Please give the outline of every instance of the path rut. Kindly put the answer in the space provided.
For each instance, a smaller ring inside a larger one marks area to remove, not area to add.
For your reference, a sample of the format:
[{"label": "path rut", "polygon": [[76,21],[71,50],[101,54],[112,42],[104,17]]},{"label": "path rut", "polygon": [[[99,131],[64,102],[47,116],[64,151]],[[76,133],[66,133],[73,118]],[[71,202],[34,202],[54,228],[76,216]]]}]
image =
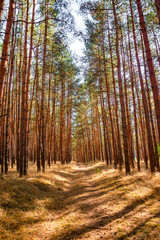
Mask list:
[{"label": "path rut", "polygon": [[[46,233],[46,237],[43,239],[54,240],[81,240],[79,239],[97,240],[104,239],[102,240],[134,239],[139,240],[160,239],[159,229],[148,228],[147,223],[160,217],[160,212],[157,207],[160,209],[160,202],[156,199],[159,199],[160,192],[158,188],[152,189],[149,183],[147,183],[146,176],[128,176],[113,169],[107,171],[105,164],[98,164],[100,165],[83,166],[85,165],[72,166],[72,170],[70,169],[60,172],[67,182],[67,187],[60,191],[60,195],[58,207],[52,215],[52,221],[54,226],[51,234]],[[145,206],[150,204],[151,208]],[[148,231],[152,232],[150,237]],[[158,209],[153,211],[154,208]]]}]

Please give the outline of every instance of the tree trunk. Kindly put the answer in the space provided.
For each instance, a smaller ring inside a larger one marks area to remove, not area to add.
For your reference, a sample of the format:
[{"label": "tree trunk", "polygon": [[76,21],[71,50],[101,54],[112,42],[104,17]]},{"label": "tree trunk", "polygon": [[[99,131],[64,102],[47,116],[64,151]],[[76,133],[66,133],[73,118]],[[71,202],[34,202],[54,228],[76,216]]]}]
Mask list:
[{"label": "tree trunk", "polygon": [[1,24],[1,20],[3,9],[4,0],[1,0],[0,3],[0,22]]},{"label": "tree trunk", "polygon": [[[25,169],[27,170],[28,159],[28,150],[29,134],[29,109],[28,105],[29,91],[30,78],[31,66],[32,55],[33,45],[33,37],[34,23],[35,7],[35,0],[33,0],[33,4],[32,17],[32,21],[30,37],[30,47],[29,54],[28,65],[28,69],[26,79],[26,103],[25,116],[25,120],[26,136],[26,156]],[[25,175],[27,171],[25,170]]]},{"label": "tree trunk", "polygon": [[11,33],[11,29],[13,21],[14,15],[14,0],[10,0],[8,16],[6,28],[5,35],[3,43],[2,56],[2,58],[0,66],[0,107],[1,107],[3,95],[4,89],[5,76],[7,68],[8,54],[9,46],[9,42]]},{"label": "tree trunk", "polygon": [[106,115],[104,105],[104,99],[102,85],[101,67],[100,56],[99,48],[98,47],[99,63],[99,81],[100,97],[101,108],[102,114],[103,129],[104,145],[105,159],[107,163],[108,166],[109,163],[109,159],[108,150],[107,143],[106,128]]},{"label": "tree trunk", "polygon": [[[64,66],[62,66],[61,67],[60,71],[62,71],[61,80],[61,102],[60,119],[60,160],[62,164],[65,164],[65,79]],[[61,64],[63,65],[63,63]]]},{"label": "tree trunk", "polygon": [[122,151],[122,147],[120,135],[119,123],[118,108],[118,102],[116,88],[115,77],[114,70],[113,59],[112,48],[110,34],[109,25],[109,21],[108,24],[108,35],[109,45],[110,53],[111,63],[112,75],[113,87],[114,93],[115,109],[116,122],[117,134],[117,138],[118,154],[118,159],[117,159],[119,166],[120,170],[122,170],[123,158]]},{"label": "tree trunk", "polygon": [[[143,36],[146,53],[146,54],[148,65],[149,72],[151,81],[153,94],[155,109],[157,121],[159,137],[159,143],[160,141],[160,97],[158,85],[153,64],[153,61],[151,53],[150,46],[149,42],[148,35],[145,22],[144,19],[142,7],[141,2],[141,0],[137,0],[137,4],[139,16],[139,20],[141,29]],[[160,3],[159,5],[155,5],[158,7],[160,6]],[[160,2],[160,1],[157,1],[157,3]],[[160,10],[159,7],[158,9]]]},{"label": "tree trunk", "polygon": [[156,10],[157,8],[157,13],[159,21],[159,25],[160,23],[160,0],[155,0]]},{"label": "tree trunk", "polygon": [[25,117],[26,111],[25,113],[26,107],[26,83],[27,65],[27,42],[28,26],[28,22],[29,4],[29,0],[27,0],[26,18],[25,27],[24,47],[23,59],[22,74],[22,88],[21,105],[21,118],[20,141],[20,177],[24,175],[26,175],[27,171],[26,160],[26,132],[25,121],[26,121]]},{"label": "tree trunk", "polygon": [[5,172],[7,175],[8,171],[9,154],[9,145],[8,147],[9,139],[9,123],[11,108],[10,110],[11,96],[11,83],[13,74],[14,66],[14,52],[15,44],[14,37],[17,38],[14,35],[14,27],[13,25],[12,40],[10,55],[10,69],[8,88],[7,93],[8,91],[8,97],[7,108],[6,125],[5,142]]},{"label": "tree trunk", "polygon": [[112,0],[113,5],[114,17],[116,32],[116,46],[117,64],[118,78],[119,90],[120,100],[121,108],[122,120],[122,124],[123,138],[124,148],[125,164],[126,174],[130,174],[129,156],[128,153],[128,136],[127,131],[126,114],[124,100],[123,88],[122,84],[121,69],[121,64],[119,50],[119,41],[118,24],[116,11],[115,6],[115,2],[116,1]]},{"label": "tree trunk", "polygon": [[140,82],[142,95],[143,106],[145,114],[145,119],[147,132],[148,140],[148,147],[149,151],[150,163],[151,172],[154,172],[155,170],[154,161],[155,163],[154,157],[154,153],[152,137],[150,125],[150,118],[149,113],[147,100],[145,92],[144,84],[142,75],[141,70],[139,57],[138,52],[137,41],[136,39],[135,28],[133,14],[132,5],[131,0],[130,1],[130,6],[132,21],[132,30],[133,34],[134,44],[136,55],[137,66],[138,68]]},{"label": "tree trunk", "polygon": [[140,152],[139,148],[138,133],[137,115],[136,104],[135,97],[134,84],[133,67],[132,55],[131,48],[130,39],[129,24],[128,25],[128,35],[129,51],[129,55],[130,71],[130,77],[131,81],[132,93],[133,102],[134,114],[134,122],[135,128],[136,144],[136,149],[137,165],[138,171],[140,171]]},{"label": "tree trunk", "polygon": [[132,126],[132,122],[130,118],[130,113],[129,102],[129,98],[127,88],[126,71],[126,58],[124,48],[124,43],[122,42],[126,42],[123,38],[122,27],[121,30],[121,45],[122,51],[121,49],[122,61],[123,69],[124,85],[125,100],[126,114],[127,114],[126,118],[127,122],[128,138],[128,144],[129,148],[128,150],[129,156],[129,160],[131,165],[133,169],[135,168],[134,163],[134,148],[133,139]]},{"label": "tree trunk", "polygon": [[158,151],[156,137],[154,123],[152,110],[151,101],[149,86],[148,85],[147,72],[145,59],[144,50],[142,35],[141,33],[142,50],[143,58],[145,73],[146,91],[147,90],[148,103],[150,115],[151,123],[152,130],[153,140],[154,145],[155,159],[155,164],[157,168],[158,172],[160,170],[159,167],[159,160]]},{"label": "tree trunk", "polygon": [[46,138],[45,133],[45,86],[46,68],[46,60],[47,42],[47,36],[48,18],[48,9],[47,0],[45,0],[45,25],[44,38],[43,47],[44,45],[43,54],[43,61],[42,78],[42,88],[41,105],[41,126],[42,134],[41,132],[42,142],[41,159],[42,167],[42,171],[45,172],[45,136]]},{"label": "tree trunk", "polygon": [[114,167],[117,168],[117,148],[115,138],[115,136],[113,124],[113,120],[111,107],[110,94],[110,90],[108,78],[107,74],[106,57],[104,45],[104,35],[103,26],[101,27],[102,35],[102,47],[101,45],[102,49],[103,59],[104,71],[106,84],[106,88],[108,104],[109,112],[111,127],[112,143],[113,153]]}]

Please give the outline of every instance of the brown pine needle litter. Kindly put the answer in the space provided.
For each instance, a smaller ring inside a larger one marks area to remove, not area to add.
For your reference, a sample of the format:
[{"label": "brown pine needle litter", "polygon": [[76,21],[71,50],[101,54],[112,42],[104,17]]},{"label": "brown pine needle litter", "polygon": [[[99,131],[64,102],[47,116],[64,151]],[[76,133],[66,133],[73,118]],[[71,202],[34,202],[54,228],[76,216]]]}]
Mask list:
[{"label": "brown pine needle litter", "polygon": [[23,178],[19,178],[14,168],[8,175],[0,179],[0,240],[69,240],[73,239],[80,240],[80,239],[97,240],[103,239],[110,240],[119,239],[152,240],[160,240],[160,174],[158,173],[151,175],[149,172],[145,171],[128,176],[114,169],[108,169],[104,163],[86,164],[85,165],[73,163],[65,166],[58,164],[46,169],[46,174],[36,173],[36,168],[30,170],[30,174]]}]

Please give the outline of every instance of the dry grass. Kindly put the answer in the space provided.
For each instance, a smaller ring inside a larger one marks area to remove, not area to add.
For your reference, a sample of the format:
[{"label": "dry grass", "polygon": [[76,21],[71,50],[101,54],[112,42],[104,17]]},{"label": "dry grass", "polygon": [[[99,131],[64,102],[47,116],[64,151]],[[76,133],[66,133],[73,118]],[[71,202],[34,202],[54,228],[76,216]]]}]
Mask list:
[{"label": "dry grass", "polygon": [[160,239],[160,173],[152,175],[148,172],[144,171],[135,174],[131,176],[126,176],[122,171],[121,175],[117,170],[111,169],[107,169],[103,163],[80,165],[73,164],[65,166],[57,165],[47,169],[45,174],[37,173],[34,167],[31,168],[30,173],[26,178],[19,179],[14,169],[9,175],[0,180],[0,239],[9,240],[69,240],[73,239],[80,240],[80,239],[97,240],[104,239],[109,240],[120,239],[153,240]]}]

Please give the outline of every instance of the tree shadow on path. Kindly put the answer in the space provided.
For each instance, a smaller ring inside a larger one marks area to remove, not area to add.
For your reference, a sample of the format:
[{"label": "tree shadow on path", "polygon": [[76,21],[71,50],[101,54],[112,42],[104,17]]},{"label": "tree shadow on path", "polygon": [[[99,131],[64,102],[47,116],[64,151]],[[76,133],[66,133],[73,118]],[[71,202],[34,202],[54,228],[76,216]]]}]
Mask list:
[{"label": "tree shadow on path", "polygon": [[[137,184],[144,181],[140,178],[138,180],[132,179],[122,183],[120,175],[111,177],[107,176],[99,181],[94,182],[91,178],[92,174],[95,174],[97,167],[87,170],[81,169],[76,171],[72,179],[72,184],[69,190],[65,194],[65,204],[68,209],[67,215],[70,211],[70,206],[74,206],[74,208],[82,214],[87,215],[90,220],[89,222],[82,224],[78,227],[72,228],[67,231],[57,235],[56,239],[54,235],[52,239],[60,240],[83,239],[84,234],[91,234],[92,231],[97,230],[105,230],[106,227],[114,221],[122,218],[131,213],[134,215],[134,211],[142,206],[142,210],[145,206],[146,202],[154,200],[154,198],[160,195],[160,189],[158,188],[153,189],[150,193],[143,197],[137,198],[127,205],[122,209],[113,213],[103,213],[99,209],[99,205],[104,203],[106,196],[106,201],[110,192],[112,192],[112,200],[118,200],[123,197],[128,190],[127,189],[130,185]],[[132,236],[132,232],[136,232],[136,229],[140,228],[144,223],[138,225],[131,231],[125,236]],[[159,212],[147,218],[150,219],[155,216],[159,216]],[[120,190],[125,189],[125,192]],[[113,238],[116,239],[122,239],[120,238]],[[111,237],[106,239],[112,239]]]}]

